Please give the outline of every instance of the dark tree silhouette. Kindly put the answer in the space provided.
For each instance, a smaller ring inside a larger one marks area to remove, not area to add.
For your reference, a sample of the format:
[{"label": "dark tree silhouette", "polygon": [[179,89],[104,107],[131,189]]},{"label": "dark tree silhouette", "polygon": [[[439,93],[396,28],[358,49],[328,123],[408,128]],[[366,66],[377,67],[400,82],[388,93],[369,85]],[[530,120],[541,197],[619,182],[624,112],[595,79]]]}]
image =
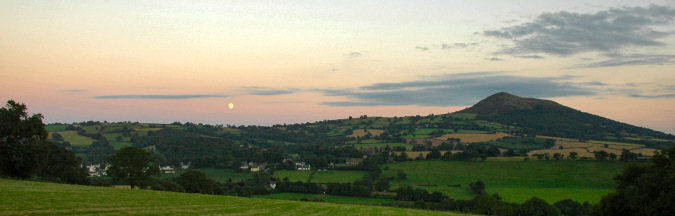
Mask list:
[{"label": "dark tree silhouette", "polygon": [[122,181],[128,183],[132,189],[136,186],[144,187],[150,185],[153,176],[159,174],[159,167],[153,164],[153,158],[149,153],[144,150],[132,147],[126,147],[121,149],[109,158],[111,165],[107,173],[116,180]]},{"label": "dark tree silhouette", "polygon": [[39,145],[47,140],[47,132],[42,121],[43,116],[40,114],[34,114],[29,117],[26,112],[26,105],[10,100],[6,103],[6,107],[0,108],[0,174],[24,179],[32,177],[35,173],[40,163],[39,150]]}]

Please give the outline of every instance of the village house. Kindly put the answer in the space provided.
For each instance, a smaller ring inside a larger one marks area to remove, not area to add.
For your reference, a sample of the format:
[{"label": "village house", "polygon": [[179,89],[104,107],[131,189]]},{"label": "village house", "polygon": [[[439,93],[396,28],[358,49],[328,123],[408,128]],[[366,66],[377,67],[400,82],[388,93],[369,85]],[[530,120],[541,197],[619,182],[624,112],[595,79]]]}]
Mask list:
[{"label": "village house", "polygon": [[110,166],[106,164],[106,165],[102,167],[101,164],[93,164],[89,165],[86,165],[87,170],[89,175],[94,177],[98,177],[103,176],[107,174],[106,171],[107,171],[109,167]]},{"label": "village house", "polygon": [[176,169],[174,167],[168,166],[163,166],[165,167],[160,167],[160,170],[162,174],[172,174],[176,173]]},{"label": "village house", "polygon": [[349,165],[357,165],[361,163],[364,159],[362,158],[349,158],[346,160],[346,164]]},{"label": "village house", "polygon": [[182,162],[180,162],[180,164],[179,164],[181,169],[189,169],[191,165],[191,162],[189,162],[186,164]]},{"label": "village house", "polygon": [[311,165],[304,162],[296,162],[296,170],[299,171],[310,171],[311,169]]}]

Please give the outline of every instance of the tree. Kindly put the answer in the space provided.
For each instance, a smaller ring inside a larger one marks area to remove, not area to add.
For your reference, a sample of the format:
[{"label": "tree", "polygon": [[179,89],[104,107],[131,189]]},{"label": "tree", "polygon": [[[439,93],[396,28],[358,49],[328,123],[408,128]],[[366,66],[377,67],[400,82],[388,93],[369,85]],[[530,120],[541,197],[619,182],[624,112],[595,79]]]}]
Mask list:
[{"label": "tree", "polygon": [[39,145],[47,140],[47,133],[42,122],[43,115],[39,114],[33,114],[30,118],[27,114],[25,105],[11,100],[6,103],[6,107],[0,108],[0,175],[4,175],[26,179],[32,177],[35,173],[40,163],[39,150]]},{"label": "tree", "polygon": [[439,150],[437,148],[433,148],[431,151],[426,157],[427,160],[436,160],[441,158],[441,154]]},{"label": "tree", "polygon": [[578,154],[577,152],[570,152],[569,157],[568,155],[569,159],[574,160],[577,158]]},{"label": "tree", "polygon": [[132,147],[126,147],[121,149],[109,158],[111,165],[107,173],[116,180],[128,183],[132,189],[136,186],[144,187],[150,185],[153,176],[159,174],[159,170],[158,166],[153,164],[154,158],[149,153],[144,150]]},{"label": "tree", "polygon": [[375,189],[378,191],[382,191],[387,190],[390,186],[389,179],[386,177],[381,177],[376,181],[375,185]]},{"label": "tree", "polygon": [[45,162],[41,164],[38,169],[37,175],[45,180],[73,184],[87,184],[88,182],[87,178],[88,174],[85,168],[81,166],[81,159],[76,157],[74,153],[62,147],[58,146],[51,142],[45,142],[40,149],[41,156]]},{"label": "tree", "polygon": [[570,216],[579,216],[590,215],[590,211],[583,205],[577,202],[570,199],[566,199],[557,202],[552,205],[555,207],[560,211],[561,215]]},{"label": "tree", "polygon": [[213,194],[215,186],[215,182],[213,180],[207,179],[204,173],[200,171],[196,170],[189,170],[180,175],[177,181],[185,190],[185,192],[194,193]]},{"label": "tree", "polygon": [[605,195],[595,208],[595,213],[599,215],[675,215],[675,205],[672,204],[675,199],[675,183],[675,146],[668,149],[657,152],[651,159],[649,164],[631,164],[625,167],[621,174],[614,178],[618,184],[616,192]]},{"label": "tree", "polygon": [[399,169],[397,172],[397,180],[402,181],[407,179],[407,176],[403,171]]},{"label": "tree", "polygon": [[469,184],[469,186],[471,190],[474,194],[479,195],[486,193],[485,190],[485,184],[481,181],[479,180],[475,182]]},{"label": "tree", "polygon": [[537,197],[533,197],[528,200],[518,207],[515,215],[522,215],[539,216],[543,216],[560,215],[559,210],[554,207],[550,205],[545,201]]}]

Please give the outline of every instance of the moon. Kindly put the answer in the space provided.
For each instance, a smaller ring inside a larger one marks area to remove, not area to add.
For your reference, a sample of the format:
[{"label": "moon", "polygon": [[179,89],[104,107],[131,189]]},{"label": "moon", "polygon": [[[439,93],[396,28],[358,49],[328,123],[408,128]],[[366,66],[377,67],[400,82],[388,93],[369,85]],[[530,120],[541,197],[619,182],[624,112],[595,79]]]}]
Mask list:
[{"label": "moon", "polygon": [[233,103],[229,103],[228,106],[228,107],[230,110],[234,109],[234,104]]}]

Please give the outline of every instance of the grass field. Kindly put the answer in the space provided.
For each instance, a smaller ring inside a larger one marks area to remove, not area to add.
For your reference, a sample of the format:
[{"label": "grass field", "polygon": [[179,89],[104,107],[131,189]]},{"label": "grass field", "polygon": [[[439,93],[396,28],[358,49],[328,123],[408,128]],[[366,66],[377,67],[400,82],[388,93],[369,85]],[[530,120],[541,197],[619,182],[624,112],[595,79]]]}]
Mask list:
[{"label": "grass field", "polygon": [[274,194],[261,195],[253,196],[256,198],[278,199],[283,200],[299,200],[304,199],[312,201],[317,201],[335,203],[351,204],[374,205],[380,205],[394,201],[391,199],[368,197],[352,197],[338,196],[319,194],[288,193],[272,193]]},{"label": "grass field", "polygon": [[[324,183],[331,182],[344,183],[351,182],[362,179],[366,172],[362,171],[347,171],[330,170],[326,171],[319,171],[315,172],[312,178],[311,182],[318,183]],[[291,182],[301,181],[306,183],[309,178],[311,172],[307,171],[280,170],[279,170],[274,173],[274,177],[281,179],[288,177]]]},{"label": "grass field", "polygon": [[[395,180],[390,183],[396,188],[400,185],[414,185],[432,191],[441,191],[456,199],[469,199],[473,196],[469,191],[467,187],[469,183],[479,180],[485,182],[487,191],[491,193],[497,193],[509,202],[522,202],[534,196],[539,197],[551,203],[557,201],[569,198],[581,202],[588,201],[592,203],[599,201],[601,197],[615,188],[614,176],[621,172],[625,163],[608,161],[497,161],[475,162],[453,161],[417,161],[383,165],[383,176],[395,176],[398,169],[405,171],[407,179],[403,181]],[[451,187],[457,184],[461,187]]]},{"label": "grass field", "polygon": [[360,149],[361,148],[384,148],[387,146],[394,148],[393,147],[403,146],[404,147],[408,150],[412,149],[413,145],[414,144],[400,143],[375,143],[373,144],[354,144],[355,147]]},{"label": "grass field", "polygon": [[369,132],[371,135],[372,136],[377,136],[383,133],[384,131],[385,130],[372,129],[368,129],[367,131],[363,129],[355,129],[357,130],[353,130],[352,134],[347,137],[363,137],[367,135]]},{"label": "grass field", "polygon": [[541,136],[537,137],[544,138],[555,139],[556,144],[549,149],[536,150],[528,152],[528,155],[541,154],[548,153],[552,155],[558,153],[568,156],[572,152],[577,152],[578,157],[587,157],[594,158],[594,151],[605,151],[609,153],[613,153],[617,155],[621,155],[623,149],[629,150],[635,153],[640,153],[645,156],[652,156],[657,149],[647,148],[643,145],[637,144],[603,141],[592,141],[594,140],[583,142],[575,139]]},{"label": "grass field", "polygon": [[457,213],[419,210],[375,206],[293,201],[194,194],[144,190],[134,190],[87,186],[69,185],[37,182],[0,179],[0,215],[131,215],[224,215],[228,214],[241,215],[462,215]]},{"label": "grass field", "polygon": [[[236,182],[248,179],[251,177],[251,173],[238,173],[231,169],[226,169],[206,168],[199,169],[195,169],[205,173],[206,177],[220,182],[227,182],[229,178]],[[177,177],[181,174],[187,170],[180,170],[174,174],[162,174],[162,178],[168,178]]]},{"label": "grass field", "polygon": [[65,141],[67,141],[73,146],[87,146],[91,145],[94,141],[94,140],[88,137],[83,136],[79,135],[76,131],[62,131],[64,132],[59,132],[63,137]]},{"label": "grass field", "polygon": [[45,125],[45,129],[49,132],[58,132],[65,131],[66,127],[66,125]]}]

